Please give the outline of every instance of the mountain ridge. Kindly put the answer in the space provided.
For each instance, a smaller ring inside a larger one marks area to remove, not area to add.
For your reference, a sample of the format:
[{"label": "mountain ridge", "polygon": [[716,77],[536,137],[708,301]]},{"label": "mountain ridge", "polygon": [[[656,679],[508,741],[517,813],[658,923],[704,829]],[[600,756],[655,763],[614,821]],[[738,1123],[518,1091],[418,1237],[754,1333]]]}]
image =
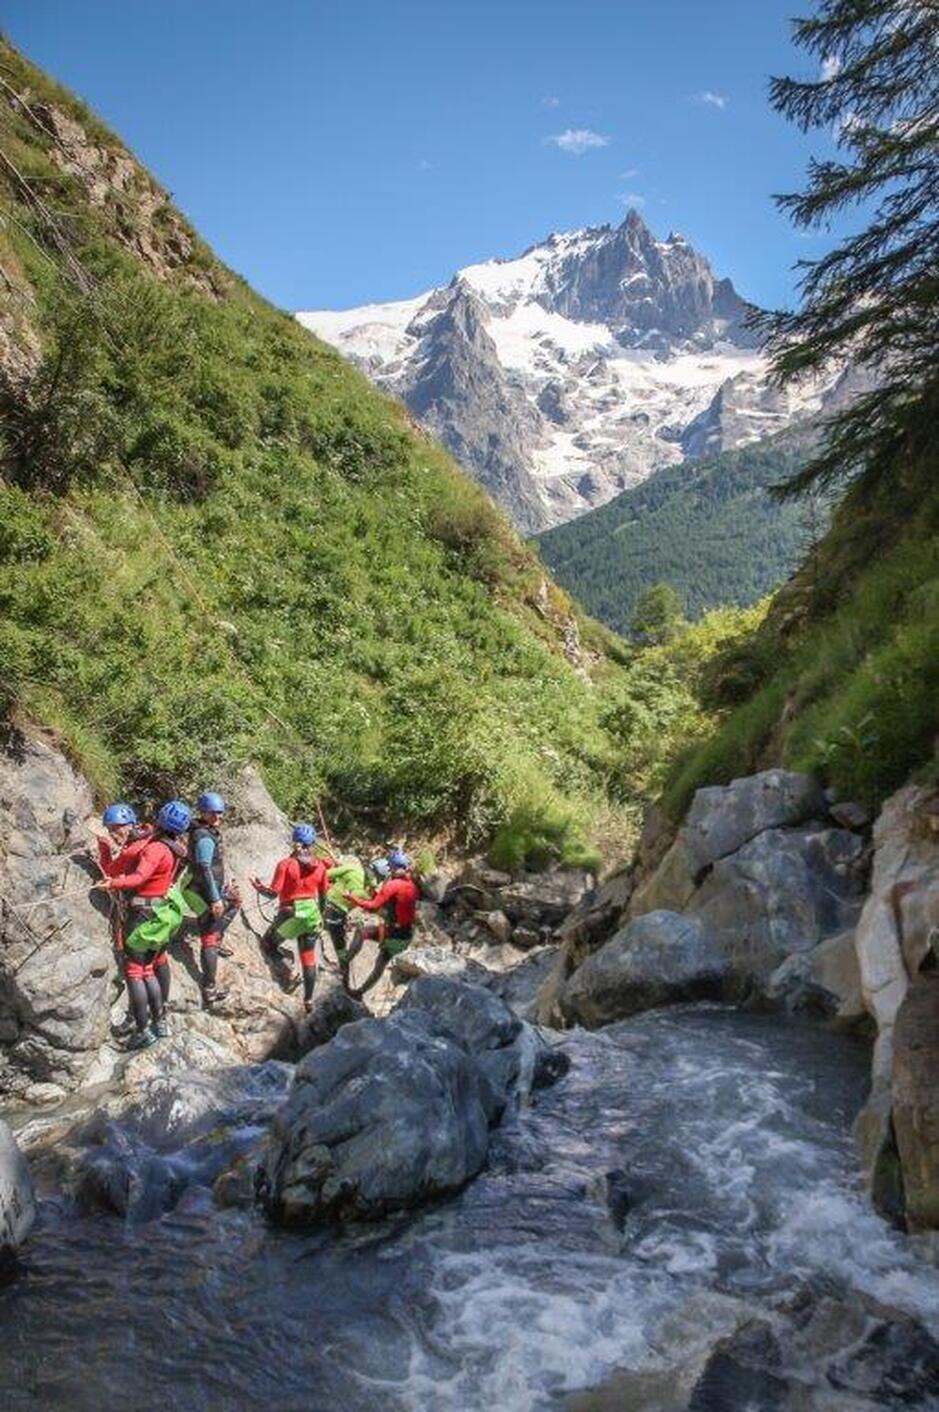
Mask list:
[{"label": "mountain ridge", "polygon": [[622,222],[551,234],[516,257],[465,265],[446,284],[413,298],[342,311],[300,311],[298,321],[346,354],[381,387],[401,399],[501,504],[524,532],[535,533],[594,508],[664,466],[761,439],[822,407],[826,388],[784,393],[771,387],[749,318],[751,307],[679,233],[659,241],[634,209]]}]

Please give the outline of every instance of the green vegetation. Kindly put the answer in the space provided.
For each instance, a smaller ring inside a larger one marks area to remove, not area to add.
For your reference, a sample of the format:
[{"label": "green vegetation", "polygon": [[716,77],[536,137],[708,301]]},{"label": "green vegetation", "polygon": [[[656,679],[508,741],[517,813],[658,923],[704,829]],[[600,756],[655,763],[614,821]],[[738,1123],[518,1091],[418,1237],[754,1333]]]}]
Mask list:
[{"label": "green vegetation", "polygon": [[939,215],[939,80],[935,8],[882,0],[821,0],[813,17],[795,22],[795,40],[822,64],[818,78],[773,80],[773,104],[805,129],[835,130],[837,158],[811,162],[805,190],[781,201],[799,226],[823,226],[844,209],[860,205],[865,220],[821,258],[804,264],[801,308],[769,317],[776,372],[785,382],[826,367],[839,356],[874,374],[875,387],[840,414],[821,451],[786,486],[787,494],[848,481],[851,486],[825,536],[792,582],[778,594],[765,623],[748,639],[731,645],[708,664],[705,686],[712,704],[726,714],[718,730],[690,750],[669,773],[664,802],[676,817],[697,788],[773,763],[819,772],[839,792],[875,807],[910,776],[935,767],[939,730],[939,465],[935,434],[939,394],[939,286],[934,262]]},{"label": "green vegetation", "polygon": [[796,472],[806,460],[810,438],[807,433],[789,434],[697,463],[666,468],[612,501],[578,519],[543,533],[537,540],[538,549],[560,583],[596,617],[618,632],[629,633],[638,601],[646,588],[665,580],[678,591],[692,619],[723,602],[747,606],[762,598],[794,571],[812,539],[824,531],[828,511],[815,503],[776,504],[768,488]]},{"label": "green vegetation", "polygon": [[[260,765],[277,799],[293,816],[311,813],[319,795],[339,827],[453,838],[475,846],[498,834],[500,852],[514,861],[583,860],[593,820],[608,817],[621,746],[603,723],[609,693],[622,673],[623,645],[594,623],[575,620],[593,681],[576,672],[563,651],[576,612],[482,492],[353,369],[220,266],[141,169],[128,186],[102,183],[124,148],[71,99],[6,45],[1,48],[2,196],[13,217],[0,232],[4,293],[0,331],[0,680],[4,708],[53,728],[103,793],[144,801],[227,781],[248,759]],[[85,134],[65,133],[57,114],[85,123]]]},{"label": "green vegetation", "polygon": [[791,585],[777,595],[765,623],[751,635],[714,654],[701,678],[704,701],[725,716],[718,730],[688,750],[669,771],[664,802],[675,818],[681,815],[695,789],[776,763],[820,773],[843,797],[854,797],[873,807],[933,758],[939,736],[939,494],[936,455],[900,473],[877,493],[857,488],[846,497],[825,540]]},{"label": "green vegetation", "polygon": [[[870,375],[870,389],[847,405],[834,421],[818,453],[785,486],[786,495],[857,480],[869,486],[895,476],[899,465],[931,453],[939,404],[939,284],[936,261],[939,220],[939,71],[936,61],[937,15],[935,3],[910,5],[906,0],[818,0],[814,15],[793,21],[794,40],[808,55],[815,78],[780,77],[771,81],[772,106],[802,129],[835,138],[836,155],[810,161],[804,190],[776,198],[778,203],[802,229],[826,233],[836,224],[844,233],[821,258],[801,261],[800,308],[772,312],[763,318],[776,375],[785,384],[825,371],[841,360]],[[861,221],[842,218],[853,209]]]},{"label": "green vegetation", "polygon": [[639,598],[630,626],[630,634],[633,640],[643,645],[656,646],[673,641],[685,623],[684,609],[681,597],[671,584],[663,582],[651,585]]}]

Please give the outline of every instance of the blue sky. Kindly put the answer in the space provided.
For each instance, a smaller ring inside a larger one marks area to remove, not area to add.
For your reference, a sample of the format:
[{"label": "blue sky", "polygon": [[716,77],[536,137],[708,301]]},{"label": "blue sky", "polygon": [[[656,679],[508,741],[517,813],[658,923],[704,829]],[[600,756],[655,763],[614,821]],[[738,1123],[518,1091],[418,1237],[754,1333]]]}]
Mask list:
[{"label": "blue sky", "polygon": [[32,58],[85,98],[150,167],[222,257],[276,303],[288,308],[342,307],[410,295],[447,280],[457,267],[491,256],[512,256],[554,230],[621,220],[629,203],[637,204],[655,232],[682,231],[750,298],[769,306],[792,298],[794,260],[822,252],[823,238],[798,236],[771,204],[771,192],[799,186],[809,150],[818,148],[770,111],[765,93],[770,72],[807,72],[807,59],[791,47],[788,18],[811,9],[810,0],[364,0],[4,0],[3,28]]}]

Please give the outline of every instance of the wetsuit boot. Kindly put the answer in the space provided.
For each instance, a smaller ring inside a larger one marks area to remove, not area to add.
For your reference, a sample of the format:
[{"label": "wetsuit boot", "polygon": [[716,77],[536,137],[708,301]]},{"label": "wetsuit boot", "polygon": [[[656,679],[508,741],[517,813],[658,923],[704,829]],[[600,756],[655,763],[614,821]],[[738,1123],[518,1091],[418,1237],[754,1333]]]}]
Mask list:
[{"label": "wetsuit boot", "polygon": [[302,971],[304,994],[304,1006],[308,1013],[312,1008],[313,996],[317,978],[317,972],[315,942],[311,947],[309,939],[303,938],[298,945],[299,958]]},{"label": "wetsuit boot", "polygon": [[218,956],[218,935],[214,933],[205,933],[201,939],[202,996],[204,1008],[211,1009],[226,997],[226,992],[220,989],[217,984]]},{"label": "wetsuit boot", "polygon": [[146,962],[135,959],[126,959],[125,964],[125,975],[129,1000],[134,1014],[136,1029],[127,1042],[127,1049],[132,1050],[144,1049],[156,1041],[156,1036],[150,1024],[151,1008],[146,977]]}]

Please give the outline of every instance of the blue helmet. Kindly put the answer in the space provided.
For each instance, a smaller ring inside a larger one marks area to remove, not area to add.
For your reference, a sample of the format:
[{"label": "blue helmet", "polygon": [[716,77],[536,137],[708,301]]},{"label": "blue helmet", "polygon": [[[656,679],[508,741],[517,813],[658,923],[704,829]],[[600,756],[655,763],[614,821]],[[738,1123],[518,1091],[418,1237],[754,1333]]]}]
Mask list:
[{"label": "blue helmet", "polygon": [[401,850],[394,850],[388,856],[387,862],[390,870],[408,870],[412,866],[410,857]]},{"label": "blue helmet", "polygon": [[218,793],[213,791],[205,791],[197,798],[197,809],[202,812],[209,813],[224,813],[226,809],[225,799]]},{"label": "blue helmet", "polygon": [[305,823],[299,823],[293,829],[292,835],[293,841],[307,847],[313,846],[317,840],[317,831],[312,825]]},{"label": "blue helmet", "polygon": [[124,802],[118,802],[107,806],[102,816],[102,822],[105,827],[132,825],[137,824],[137,816],[134,810]]},{"label": "blue helmet", "polygon": [[391,868],[387,859],[381,858],[370,861],[368,866],[373,875],[380,881],[384,881],[390,876]]},{"label": "blue helmet", "polygon": [[173,800],[164,804],[157,813],[157,826],[163,831],[169,834],[181,834],[189,828],[192,816],[189,806],[180,800]]}]

